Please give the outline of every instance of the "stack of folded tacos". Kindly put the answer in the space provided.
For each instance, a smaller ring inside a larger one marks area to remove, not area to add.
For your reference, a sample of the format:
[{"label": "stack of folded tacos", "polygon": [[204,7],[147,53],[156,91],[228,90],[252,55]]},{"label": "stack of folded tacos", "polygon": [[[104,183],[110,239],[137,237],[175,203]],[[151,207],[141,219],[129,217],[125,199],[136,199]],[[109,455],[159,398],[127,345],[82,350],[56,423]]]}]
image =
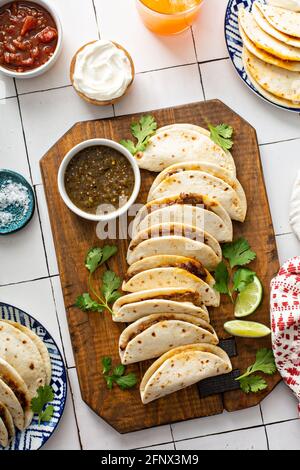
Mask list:
[{"label": "stack of folded tacos", "polygon": [[243,61],[244,67],[250,81],[261,94],[274,103],[292,108],[300,108],[300,12],[284,8],[282,3],[279,7],[277,2],[268,4],[262,1],[254,1],[251,13],[242,8],[239,11],[239,28],[243,43]]},{"label": "stack of folded tacos", "polygon": [[50,383],[51,377],[51,363],[47,348],[38,336],[32,331],[26,327],[20,324],[6,320],[0,320],[0,445],[6,447],[15,434],[15,427],[21,431],[27,428],[31,423],[33,416],[31,409],[31,399],[37,395],[37,389],[40,387]]},{"label": "stack of folded tacos", "polygon": [[150,189],[147,202],[139,211],[132,225],[132,239],[128,247],[127,260],[129,267],[122,288],[127,294],[117,300],[113,307],[113,319],[117,322],[130,323],[120,336],[119,351],[122,364],[128,364],[158,358],[146,373],[141,384],[141,399],[146,403],[190,385],[204,378],[231,372],[230,358],[217,346],[219,340],[211,324],[207,306],[219,307],[220,295],[214,288],[215,280],[212,274],[223,258],[220,243],[232,241],[233,233],[232,219],[243,223],[246,216],[247,204],[243,189],[236,177],[236,169],[232,156],[212,141],[209,132],[197,126],[189,124],[176,124],[161,128],[152,136],[146,150],[135,155],[139,166],[147,170],[159,172]]}]

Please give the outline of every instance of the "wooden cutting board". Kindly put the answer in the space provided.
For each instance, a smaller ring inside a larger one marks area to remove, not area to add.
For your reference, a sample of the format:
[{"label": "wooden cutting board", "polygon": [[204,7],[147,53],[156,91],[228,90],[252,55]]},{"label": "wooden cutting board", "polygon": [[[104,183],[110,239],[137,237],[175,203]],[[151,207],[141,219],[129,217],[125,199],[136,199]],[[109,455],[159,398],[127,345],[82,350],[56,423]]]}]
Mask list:
[{"label": "wooden cutting board", "polygon": [[[115,364],[119,363],[118,350],[118,338],[124,326],[114,323],[109,314],[85,313],[74,307],[76,297],[87,290],[87,272],[84,266],[84,260],[89,247],[102,245],[96,235],[96,225],[78,217],[68,210],[59,195],[56,182],[59,165],[68,151],[83,140],[102,137],[118,141],[122,138],[130,138],[130,122],[139,119],[140,115],[115,118],[77,123],[53,146],[40,162],[58,261],[67,316],[83,400],[101,417],[121,433],[129,432],[164,424],[221,413],[224,409],[231,411],[247,408],[258,404],[274,387],[280,380],[279,375],[267,378],[269,385],[268,390],[258,394],[245,394],[239,390],[200,399],[198,389],[196,385],[146,405],[141,404],[139,390],[121,391],[117,386],[111,391],[107,390],[102,374],[101,357],[111,356]],[[273,227],[264,182],[259,152],[255,130],[243,119],[220,101],[214,100],[174,108],[152,111],[159,126],[175,123],[193,123],[207,128],[207,121],[215,125],[224,122],[234,127],[234,140],[233,155],[236,163],[238,177],[244,187],[248,202],[248,214],[244,224],[234,222],[234,238],[245,237],[257,254],[257,258],[251,265],[251,269],[257,272],[264,286],[264,301],[251,319],[269,325],[269,284],[279,267]],[[237,357],[233,358],[233,368],[243,370],[254,361],[257,349],[271,346],[270,338],[260,339],[237,339]],[[223,326],[224,322],[233,318],[233,306],[224,295],[220,308],[211,309],[211,320],[220,338],[227,338]],[[111,240],[105,243],[116,244],[119,250],[118,255],[109,260],[108,266],[122,277],[127,270],[126,257],[128,240]],[[138,202],[144,203],[155,174],[142,170],[142,183]],[[127,367],[141,378],[152,361]]]}]

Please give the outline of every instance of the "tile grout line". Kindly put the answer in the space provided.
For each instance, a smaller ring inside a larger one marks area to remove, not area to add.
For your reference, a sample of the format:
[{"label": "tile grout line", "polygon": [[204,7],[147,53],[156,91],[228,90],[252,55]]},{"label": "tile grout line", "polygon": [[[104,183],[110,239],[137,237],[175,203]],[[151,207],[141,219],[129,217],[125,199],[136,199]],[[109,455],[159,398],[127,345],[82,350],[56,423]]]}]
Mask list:
[{"label": "tile grout line", "polygon": [[200,81],[202,91],[203,95],[204,101],[206,101],[206,97],[205,92],[203,81],[200,66],[198,60],[197,54],[196,43],[194,34],[192,26],[190,28],[193,44],[195,55],[197,63],[198,70]]},{"label": "tile grout line", "polygon": [[26,280],[20,281],[13,283],[4,284],[0,284],[0,288],[3,287],[15,286],[16,285],[23,284],[31,282],[36,282],[42,280],[54,278],[59,276],[59,274],[54,274],[52,275],[42,276],[42,277]]},{"label": "tile grout line", "polygon": [[168,444],[173,444],[173,442],[171,441],[166,441],[158,444],[154,444],[147,446],[142,446],[137,448],[127,449],[130,450],[141,450],[146,449],[151,450],[151,448],[158,446],[160,446]]},{"label": "tile grout line", "polygon": [[68,368],[67,371],[67,378],[68,382],[69,390],[71,397],[73,409],[75,420],[77,431],[80,448],[82,451],[83,449],[83,447],[81,438],[80,429],[77,416],[75,407],[75,403],[73,391],[71,383],[68,372]]},{"label": "tile grout line", "polygon": [[42,226],[41,218],[40,213],[40,209],[37,194],[36,187],[34,186],[33,185],[35,197],[36,203],[36,209],[39,221],[41,235],[44,252],[46,264],[48,275],[49,278],[50,276],[50,271],[49,264],[46,247],[43,229]]},{"label": "tile grout line", "polygon": [[231,433],[233,432],[248,431],[246,430],[253,429],[264,428],[268,426],[276,425],[294,421],[299,421],[299,417],[295,418],[294,418],[286,420],[277,421],[272,423],[260,424],[253,426],[246,427],[228,430],[226,431],[216,432],[208,434],[203,435],[184,438],[175,440],[175,444],[178,442],[182,442],[188,440],[199,439],[207,437],[214,436]]},{"label": "tile grout line", "polygon": [[263,412],[262,410],[261,403],[259,403],[259,407],[262,421],[264,428],[265,435],[267,444],[267,450],[270,450],[269,444],[269,440],[266,427],[264,420]]},{"label": "tile grout line", "polygon": [[101,39],[100,28],[100,24],[99,26],[97,11],[96,7],[95,2],[94,0],[91,0],[92,2],[93,7],[94,11],[95,17],[98,33],[98,38]]},{"label": "tile grout line", "polygon": [[19,96],[17,89],[16,82],[15,78],[14,77],[14,81],[17,94],[16,96],[18,107],[20,120],[21,122],[22,131],[26,154],[30,177],[31,181],[31,184],[33,184],[33,178],[32,171],[29,158],[29,155],[27,143],[24,126],[23,118],[22,114],[20,101]]}]

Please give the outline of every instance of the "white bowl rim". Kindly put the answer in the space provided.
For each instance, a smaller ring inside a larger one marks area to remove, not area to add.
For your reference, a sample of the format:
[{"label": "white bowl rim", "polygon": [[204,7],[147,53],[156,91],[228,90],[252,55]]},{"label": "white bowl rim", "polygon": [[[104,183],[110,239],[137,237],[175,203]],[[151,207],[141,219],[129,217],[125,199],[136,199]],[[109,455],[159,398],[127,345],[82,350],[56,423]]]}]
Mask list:
[{"label": "white bowl rim", "polygon": [[[130,152],[122,145],[112,140],[103,138],[95,138],[86,140],[78,144],[74,147],[66,154],[61,163],[59,168],[57,182],[60,195],[67,206],[73,213],[87,220],[98,222],[105,222],[113,220],[125,214],[135,201],[140,191],[141,179],[140,170],[136,161]],[[66,192],[64,181],[65,172],[68,165],[72,158],[76,156],[82,149],[97,145],[103,145],[115,149],[125,156],[130,163],[134,173],[135,182],[133,190],[131,195],[127,202],[123,206],[116,210],[104,215],[97,214],[93,214],[83,211],[74,204],[69,197]]]},{"label": "white bowl rim", "polygon": [[[60,18],[56,8],[51,4],[49,0],[27,0],[31,3],[35,3],[44,7],[52,15],[57,27],[58,33],[58,40],[56,48],[52,57],[44,64],[34,69],[30,70],[26,72],[18,72],[4,67],[0,65],[0,72],[6,76],[19,79],[32,78],[36,77],[42,74],[48,70],[56,61],[60,53],[62,48],[63,34],[62,24]],[[0,8],[6,4],[11,2],[8,0],[0,0]]]}]

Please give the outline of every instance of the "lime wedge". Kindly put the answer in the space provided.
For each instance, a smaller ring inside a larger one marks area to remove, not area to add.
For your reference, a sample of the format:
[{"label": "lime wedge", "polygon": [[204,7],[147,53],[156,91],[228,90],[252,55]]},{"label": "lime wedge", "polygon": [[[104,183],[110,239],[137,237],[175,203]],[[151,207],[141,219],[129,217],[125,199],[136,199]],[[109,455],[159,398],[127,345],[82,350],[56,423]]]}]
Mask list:
[{"label": "lime wedge", "polygon": [[256,322],[237,320],[233,320],[225,323],[224,328],[226,332],[234,336],[244,337],[251,338],[259,338],[264,337],[270,334],[271,330],[266,326],[262,324]]},{"label": "lime wedge", "polygon": [[263,295],[263,290],[262,285],[260,281],[257,276],[254,276],[253,282],[248,285],[242,292],[238,294],[236,301],[235,308],[235,317],[240,318],[245,317],[255,312],[259,306],[261,302]]}]

